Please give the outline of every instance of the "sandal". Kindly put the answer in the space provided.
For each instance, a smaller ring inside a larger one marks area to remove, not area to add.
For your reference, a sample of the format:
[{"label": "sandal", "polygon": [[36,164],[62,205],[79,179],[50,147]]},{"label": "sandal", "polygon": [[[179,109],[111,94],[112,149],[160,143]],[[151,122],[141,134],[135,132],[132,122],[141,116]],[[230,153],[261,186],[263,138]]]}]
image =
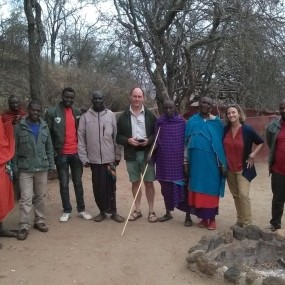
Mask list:
[{"label": "sandal", "polygon": [[158,221],[157,217],[156,216],[155,212],[150,212],[148,216],[148,220],[150,223],[154,223]]},{"label": "sandal", "polygon": [[186,227],[190,227],[194,224],[193,223],[191,218],[186,218],[184,222],[184,226]]},{"label": "sandal", "polygon": [[165,222],[174,218],[173,217],[171,214],[165,214],[165,215],[159,218],[158,219],[159,222]]},{"label": "sandal", "polygon": [[130,216],[128,220],[130,221],[134,221],[142,217],[142,216],[141,212],[139,212],[135,210]]}]

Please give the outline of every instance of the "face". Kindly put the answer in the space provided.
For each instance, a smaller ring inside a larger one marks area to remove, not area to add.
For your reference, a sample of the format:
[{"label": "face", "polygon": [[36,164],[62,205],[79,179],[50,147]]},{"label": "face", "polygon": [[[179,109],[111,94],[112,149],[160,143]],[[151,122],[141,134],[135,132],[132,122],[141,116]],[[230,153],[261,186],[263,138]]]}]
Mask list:
[{"label": "face", "polygon": [[164,102],[163,108],[164,106],[164,113],[168,118],[169,116],[169,118],[174,116],[175,110],[175,105],[173,101],[167,100],[168,101]]},{"label": "face", "polygon": [[200,113],[205,114],[209,114],[211,110],[213,105],[212,100],[212,99],[208,97],[204,97],[200,100],[199,107]]},{"label": "face", "polygon": [[73,105],[75,97],[75,94],[72,92],[65,91],[63,95],[62,96],[62,101],[64,106],[67,107],[71,107]]},{"label": "face", "polygon": [[39,121],[39,118],[42,110],[40,105],[36,104],[32,104],[28,109],[28,117],[30,121],[35,122]]},{"label": "face", "polygon": [[227,109],[227,113],[226,114],[228,119],[230,123],[234,123],[240,120],[240,114],[239,114],[237,109],[235,107],[231,107]]},{"label": "face", "polygon": [[18,111],[20,106],[20,102],[19,98],[15,97],[11,98],[10,98],[8,102],[9,106],[9,109],[16,112]]},{"label": "face", "polygon": [[283,121],[285,121],[285,100],[284,100],[280,103],[279,108],[280,115]]},{"label": "face", "polygon": [[144,102],[144,96],[143,91],[139,88],[135,88],[132,92],[130,96],[130,101],[132,109],[133,108],[141,108]]},{"label": "face", "polygon": [[104,110],[104,95],[100,92],[95,92],[92,96],[92,100],[93,108],[96,112],[100,112],[100,111]]}]

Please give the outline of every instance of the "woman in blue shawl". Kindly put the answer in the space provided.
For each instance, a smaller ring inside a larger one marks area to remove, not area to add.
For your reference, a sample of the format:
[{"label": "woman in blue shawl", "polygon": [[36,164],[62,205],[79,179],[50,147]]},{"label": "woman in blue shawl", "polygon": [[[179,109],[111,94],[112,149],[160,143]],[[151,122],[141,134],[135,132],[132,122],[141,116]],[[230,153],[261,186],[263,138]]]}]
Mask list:
[{"label": "woman in blue shawl", "polygon": [[199,106],[199,113],[191,117],[187,123],[186,128],[185,139],[187,150],[187,163],[189,174],[189,205],[192,213],[202,220],[197,226],[211,230],[216,229],[215,217],[218,213],[219,202],[219,198],[224,196],[225,183],[226,161],[222,142],[223,136],[223,124],[219,118],[210,114],[213,103],[212,98],[204,96],[200,99]]}]

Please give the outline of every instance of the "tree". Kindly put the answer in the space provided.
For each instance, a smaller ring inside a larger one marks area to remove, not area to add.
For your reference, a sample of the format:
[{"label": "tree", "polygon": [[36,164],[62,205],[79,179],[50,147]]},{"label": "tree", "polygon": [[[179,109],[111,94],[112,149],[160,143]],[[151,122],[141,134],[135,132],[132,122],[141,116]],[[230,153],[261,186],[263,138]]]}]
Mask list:
[{"label": "tree", "polygon": [[[259,78],[257,82],[263,79],[258,72],[264,64],[268,64],[269,54],[279,49],[279,58],[284,41],[284,13],[282,13],[282,1],[228,0],[217,2],[208,0],[196,1],[173,0],[159,1],[114,0],[118,21],[121,25],[124,33],[131,39],[132,43],[140,52],[143,58],[145,67],[156,90],[156,98],[159,109],[164,98],[169,97],[174,99],[179,108],[183,102],[190,104],[197,101],[199,97],[209,93],[214,93],[218,100],[220,91],[226,88],[233,89],[238,100],[245,102],[253,81],[248,78]],[[282,67],[277,71],[272,69],[272,74],[280,75]],[[237,62],[239,66],[234,66],[230,60]],[[250,61],[247,57],[251,53]],[[245,52],[240,54],[241,49]],[[257,61],[258,57],[263,59]]]},{"label": "tree", "polygon": [[24,0],[24,9],[28,24],[28,30],[29,52],[29,73],[30,91],[32,99],[42,101],[43,96],[42,83],[43,78],[42,74],[41,57],[41,52],[44,45],[46,41],[46,37],[41,17],[42,15],[42,10],[40,5],[37,0]]}]

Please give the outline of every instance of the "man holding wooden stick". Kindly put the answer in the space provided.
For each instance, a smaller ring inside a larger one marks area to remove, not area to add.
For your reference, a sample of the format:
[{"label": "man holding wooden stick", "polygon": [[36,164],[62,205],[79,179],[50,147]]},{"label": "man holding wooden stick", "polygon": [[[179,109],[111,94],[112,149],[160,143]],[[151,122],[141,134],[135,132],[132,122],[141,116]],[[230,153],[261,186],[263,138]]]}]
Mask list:
[{"label": "man holding wooden stick", "polygon": [[[135,87],[130,91],[130,106],[121,115],[118,120],[117,127],[117,143],[124,146],[124,158],[125,158],[130,181],[132,184],[132,192],[134,197],[136,197],[135,204],[135,211],[129,216],[129,221],[134,221],[142,217],[141,208],[141,193],[139,187],[141,183],[141,177],[147,163],[147,157],[154,139],[154,131],[156,118],[154,114],[143,105],[145,98],[144,92],[141,88]],[[146,195],[149,207],[148,221],[151,223],[157,222],[157,218],[154,209],[154,201],[155,191],[153,183],[155,179],[155,173],[153,164],[149,164],[146,170],[146,172],[143,178],[146,191]]]}]

